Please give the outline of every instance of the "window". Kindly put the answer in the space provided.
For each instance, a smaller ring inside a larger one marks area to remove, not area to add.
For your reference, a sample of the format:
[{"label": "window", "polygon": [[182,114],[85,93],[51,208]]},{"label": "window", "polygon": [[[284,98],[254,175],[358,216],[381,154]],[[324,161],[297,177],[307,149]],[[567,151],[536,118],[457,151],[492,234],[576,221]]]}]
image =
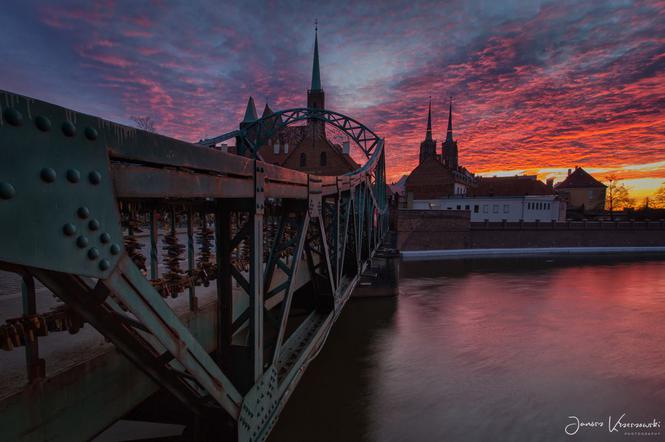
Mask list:
[{"label": "window", "polygon": [[483,213],[488,213],[489,204],[488,206],[488,204],[484,204],[483,207]]},{"label": "window", "polygon": [[474,205],[474,213],[479,213],[479,205]]},{"label": "window", "polygon": [[284,153],[287,154],[288,154],[289,147],[288,143],[285,143],[284,146]]},{"label": "window", "polygon": [[508,204],[504,204],[503,207],[503,213],[509,213],[509,206]]},{"label": "window", "polygon": [[301,153],[300,156],[300,167],[305,167],[306,165],[306,155],[305,153]]},{"label": "window", "polygon": [[322,166],[326,166],[327,164],[327,156],[326,152],[321,152],[320,157],[320,165]]},{"label": "window", "polygon": [[465,205],[465,210],[468,210],[466,211],[470,210],[470,206],[469,205]]},{"label": "window", "polygon": [[274,144],[274,152],[275,154],[279,154],[280,152],[280,146],[279,142],[278,142]]},{"label": "window", "polygon": [[493,204],[493,213],[499,213],[499,205],[497,204]]},{"label": "window", "polygon": [[457,205],[457,210],[461,210],[461,205]]},{"label": "window", "polygon": [[588,199],[591,200],[593,199],[593,192],[594,191],[590,190],[588,192]]}]

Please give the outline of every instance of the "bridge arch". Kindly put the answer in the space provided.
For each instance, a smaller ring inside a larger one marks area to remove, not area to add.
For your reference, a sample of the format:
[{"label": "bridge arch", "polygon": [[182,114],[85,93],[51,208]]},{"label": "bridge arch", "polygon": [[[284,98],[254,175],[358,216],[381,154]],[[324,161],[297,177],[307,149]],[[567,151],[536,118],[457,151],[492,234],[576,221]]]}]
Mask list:
[{"label": "bridge arch", "polygon": [[370,159],[378,147],[382,147],[382,139],[373,131],[355,119],[341,113],[325,109],[293,108],[276,112],[247,124],[240,129],[212,138],[200,141],[199,144],[211,146],[233,138],[239,138],[251,151],[258,153],[261,147],[277,132],[284,127],[308,120],[322,121],[344,132],[361,150],[368,160]]}]

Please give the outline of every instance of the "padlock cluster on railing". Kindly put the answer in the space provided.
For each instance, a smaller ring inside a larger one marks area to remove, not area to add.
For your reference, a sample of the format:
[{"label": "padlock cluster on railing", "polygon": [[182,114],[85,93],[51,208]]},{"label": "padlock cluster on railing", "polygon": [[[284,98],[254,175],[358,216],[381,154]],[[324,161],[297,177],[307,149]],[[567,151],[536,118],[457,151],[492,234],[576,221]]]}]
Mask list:
[{"label": "padlock cluster on railing", "polygon": [[4,324],[0,325],[0,349],[7,351],[33,343],[37,340],[37,337],[47,336],[51,332],[69,331],[70,334],[76,334],[84,324],[82,318],[66,307],[62,306],[48,312],[41,314],[28,315],[16,318],[7,319]]}]

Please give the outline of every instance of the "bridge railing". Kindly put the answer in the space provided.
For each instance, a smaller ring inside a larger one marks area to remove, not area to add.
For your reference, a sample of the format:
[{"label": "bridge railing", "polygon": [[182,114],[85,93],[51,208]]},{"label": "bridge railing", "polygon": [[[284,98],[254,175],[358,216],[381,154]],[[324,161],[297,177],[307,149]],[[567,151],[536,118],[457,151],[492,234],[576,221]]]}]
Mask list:
[{"label": "bridge railing", "polygon": [[[250,149],[248,155],[234,155],[120,125],[15,94],[0,92],[2,111],[0,143],[0,268],[38,279],[64,302],[72,313],[97,329],[137,366],[189,408],[217,433],[227,431],[239,440],[264,440],[310,361],[317,353],[387,230],[384,141],[356,121],[331,111],[299,109],[277,113],[283,120],[259,120],[254,127],[227,135]],[[317,176],[276,166],[260,160],[261,134],[300,121],[319,120],[343,130],[359,144],[368,159],[359,170],[343,176]],[[174,310],[172,300],[187,292],[191,311],[197,311],[199,294],[210,293],[217,301],[216,336],[216,353],[210,354]],[[145,248],[138,238],[141,229],[149,231],[149,244]],[[19,427],[28,422],[5,423]]]}]

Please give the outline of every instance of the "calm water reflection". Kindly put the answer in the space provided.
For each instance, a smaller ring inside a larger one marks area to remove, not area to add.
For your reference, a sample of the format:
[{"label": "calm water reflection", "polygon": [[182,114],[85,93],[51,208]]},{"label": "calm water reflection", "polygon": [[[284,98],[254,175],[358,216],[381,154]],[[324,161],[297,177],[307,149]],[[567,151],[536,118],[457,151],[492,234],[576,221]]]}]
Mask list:
[{"label": "calm water reflection", "polygon": [[[541,260],[522,262],[437,262],[401,264],[400,296],[396,299],[355,300],[347,306],[320,356],[310,366],[283,413],[269,441],[432,441],[665,440],[663,427],[660,437],[641,437],[607,432],[607,419],[626,413],[625,421],[657,420],[665,422],[665,261],[639,261],[619,263],[560,262]],[[599,429],[582,428],[575,436],[565,436],[564,428],[572,414],[584,420],[603,420],[606,427]]]}]

